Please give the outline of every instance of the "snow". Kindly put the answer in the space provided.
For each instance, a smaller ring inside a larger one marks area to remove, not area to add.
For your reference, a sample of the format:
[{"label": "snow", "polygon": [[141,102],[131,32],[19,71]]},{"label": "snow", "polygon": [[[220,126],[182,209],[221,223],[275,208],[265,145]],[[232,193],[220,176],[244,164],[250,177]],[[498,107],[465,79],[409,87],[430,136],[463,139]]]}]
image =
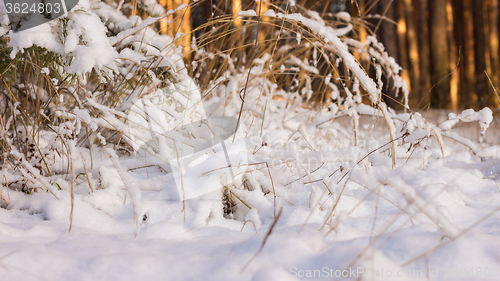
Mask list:
[{"label": "snow", "polygon": [[[90,1],[81,0],[80,7],[69,14],[68,34],[64,42],[55,40],[60,23],[56,21],[10,36],[13,55],[34,44],[45,47],[66,59],[66,71],[80,75],[99,68],[126,75],[131,68],[144,64],[153,57],[159,57],[158,67],[170,67],[176,75],[177,81],[161,89],[153,68],[147,73],[153,82],[142,92],[133,92],[115,108],[98,102],[98,92],[73,95],[78,106],[70,109],[63,106],[68,97],[61,92],[57,105],[53,105],[54,115],[64,117],[64,122],[38,133],[38,146],[30,160],[19,150],[13,149],[6,155],[17,159],[14,166],[2,161],[0,197],[0,276],[6,280],[293,280],[320,278],[355,280],[431,280],[436,279],[497,280],[500,273],[500,187],[500,163],[499,122],[488,108],[477,111],[469,109],[441,120],[431,112],[427,118],[416,112],[395,112],[380,100],[382,85],[380,73],[390,70],[397,74],[400,69],[374,38],[369,38],[370,52],[379,63],[377,79],[370,78],[354,59],[348,48],[360,43],[339,39],[341,32],[300,14],[277,14],[270,9],[265,15],[299,22],[326,40],[356,76],[352,90],[346,89],[342,103],[332,103],[318,110],[290,105],[294,100],[273,98],[288,95],[262,74],[272,56],[264,55],[255,59],[249,73],[260,74],[250,80],[238,130],[234,132],[241,104],[240,91],[246,84],[246,75],[227,75],[214,82],[209,98],[203,93],[188,75],[178,49],[171,46],[172,38],[156,34],[149,26],[160,18],[127,18],[100,2],[94,3],[95,12],[90,11]],[[103,129],[119,131],[125,144],[133,148],[130,154],[118,153],[111,141],[108,145]],[[5,122],[5,128],[14,128],[28,146],[35,142],[27,137],[34,127],[16,126],[12,116]],[[306,61],[290,55],[288,62],[298,69],[320,73]],[[86,134],[100,141],[88,146],[81,145],[75,136]],[[102,20],[113,23],[117,36],[107,37]],[[3,143],[15,149],[11,135],[0,129]],[[372,105],[361,104],[360,86],[368,92]],[[340,95],[330,73],[325,82]],[[257,16],[254,10],[237,12],[241,16]],[[15,103],[13,111],[20,116],[20,103]],[[147,0],[146,7],[152,10],[156,1]],[[481,134],[479,141],[473,138],[478,127]],[[399,81],[401,90],[405,91],[404,81]],[[457,128],[459,122],[467,123],[465,127]],[[348,14],[337,15],[348,21]],[[40,69],[47,76],[50,69]]]},{"label": "snow", "polygon": [[[401,280],[423,280],[429,270],[443,279],[447,271],[459,275],[462,267],[475,273],[481,270],[498,271],[499,227],[498,201],[500,197],[495,178],[499,176],[498,147],[494,146],[485,149],[483,162],[459,144],[449,145],[446,164],[441,159],[438,145],[431,145],[408,159],[398,159],[397,169],[390,169],[390,156],[376,151],[357,166],[353,163],[380,145],[374,144],[347,150],[331,142],[321,151],[311,152],[298,141],[282,149],[292,130],[270,131],[262,138],[253,137],[247,142],[257,148],[265,141],[266,146],[248,156],[251,163],[269,162],[277,201],[271,193],[273,189],[266,165],[256,166],[236,181],[248,181],[249,190],[240,189],[233,185],[227,187],[253,209],[249,209],[240,203],[231,220],[222,214],[221,189],[186,201],[184,209],[172,177],[149,160],[139,157],[117,158],[113,150],[94,150],[94,168],[87,167],[94,186],[91,193],[87,179],[77,178],[72,232],[68,232],[70,203],[69,193],[57,190],[58,199],[50,193],[38,192],[30,195],[3,188],[2,194],[9,202],[8,208],[0,208],[0,252],[3,277],[9,280],[56,280],[105,278],[109,280],[133,280],[146,278],[154,280],[190,280],[203,277],[213,279],[266,280],[272,278],[283,280],[298,280],[315,273],[331,278],[345,270],[364,271],[364,278],[370,279],[369,274],[398,274],[423,271],[425,275],[402,277]],[[245,268],[264,240],[280,207],[283,212],[260,254]],[[497,280],[491,274],[489,278],[466,275],[466,280]],[[373,138],[387,141],[387,131],[380,130]],[[280,159],[295,159],[288,165],[277,165]],[[359,113],[374,114],[367,108],[359,108]],[[360,136],[370,133],[360,125]],[[77,115],[84,120],[90,118],[81,112]],[[360,117],[360,124],[373,117]],[[341,165],[345,168],[329,177]],[[318,144],[318,139],[311,143],[315,148]],[[321,162],[326,163],[316,171]]]},{"label": "snow", "polygon": [[[245,11],[238,11],[237,14],[239,16],[257,16],[257,13],[253,10],[247,10]],[[271,14],[268,14],[268,16],[271,16]]]},{"label": "snow", "polygon": [[463,111],[462,113],[457,115],[458,114],[451,113],[449,114],[449,118],[450,120],[457,119],[464,122],[469,122],[478,121],[481,128],[481,134],[484,134],[492,121],[493,121],[493,113],[491,109],[489,108],[484,108],[478,112],[476,112],[472,109],[468,109]]},{"label": "snow", "polygon": [[154,16],[160,16],[165,13],[165,9],[159,4],[157,0],[144,0],[143,3],[144,6],[146,11],[151,15]]},{"label": "snow", "polygon": [[72,12],[68,13],[67,30],[67,38],[62,40],[61,27],[63,23],[59,20],[55,20],[30,29],[15,33],[9,32],[10,40],[7,46],[12,47],[11,58],[14,58],[17,53],[34,45],[44,47],[48,50],[61,55],[66,60],[68,65],[66,71],[73,74],[82,75],[89,72],[93,69],[103,69],[107,67],[112,70],[116,69],[114,59],[117,54],[106,34],[106,28],[96,14],[89,12],[90,6],[89,0],[80,0],[78,4]]},{"label": "snow", "polygon": [[276,14],[274,10],[271,9],[267,10],[264,14],[264,16],[276,17]]}]

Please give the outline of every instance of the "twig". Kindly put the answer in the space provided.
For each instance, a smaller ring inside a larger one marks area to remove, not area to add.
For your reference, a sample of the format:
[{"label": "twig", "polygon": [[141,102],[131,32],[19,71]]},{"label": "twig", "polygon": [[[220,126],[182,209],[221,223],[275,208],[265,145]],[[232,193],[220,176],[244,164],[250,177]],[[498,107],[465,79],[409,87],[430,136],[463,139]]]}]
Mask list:
[{"label": "twig", "polygon": [[[284,185],[286,186],[292,184],[294,182],[299,181],[302,177],[302,179],[306,177],[307,175],[309,178],[310,174],[311,174],[319,170],[324,164],[324,162],[322,162],[322,164],[317,168],[308,174],[306,173],[307,174],[294,180]],[[319,180],[307,182],[310,183],[318,181],[321,181],[321,179]],[[303,183],[306,184],[308,183]],[[332,174],[333,176],[333,173]],[[331,175],[330,176],[331,178]]]},{"label": "twig", "polygon": [[[240,96],[242,100],[241,108],[240,109],[235,130],[233,137],[233,141],[232,142],[234,143],[236,135],[236,133],[239,127],[241,116],[242,116],[243,108],[247,91],[249,80],[252,68],[253,67],[251,67],[256,56],[258,52],[257,45],[258,47],[258,38],[255,39],[254,48],[254,53],[249,65],[249,69],[246,80],[243,95],[243,97]],[[257,30],[257,34],[260,30],[261,16],[261,9],[262,1],[259,1],[259,10],[258,15]]]},{"label": "twig", "polygon": [[256,253],[254,255],[245,265],[242,269],[241,268],[240,274],[245,271],[245,270],[251,263],[261,252],[263,249],[267,241],[278,221],[282,213],[283,209],[281,208],[278,214],[270,228],[263,241],[260,247]]},{"label": "twig", "polygon": [[71,204],[70,217],[70,221],[69,232],[71,232],[72,228],[73,217],[74,207],[74,203],[75,195],[74,191],[75,185],[75,177],[73,161],[73,154],[71,150],[74,148],[70,147],[68,150],[69,154],[70,165],[71,175]]},{"label": "twig", "polygon": [[329,189],[327,184],[323,182],[324,183],[326,187],[323,191],[317,202],[313,206],[313,208],[304,222],[301,227],[298,233],[299,234],[301,233],[307,223],[314,212],[317,206],[319,206],[319,202],[324,195],[325,195],[327,189],[330,193],[331,193],[330,189]]},{"label": "twig", "polygon": [[273,192],[274,213],[274,217],[277,218],[276,215],[276,195],[275,188],[271,173],[269,167],[268,163],[266,162],[264,162],[266,165],[270,178],[272,186]]},{"label": "twig", "polygon": [[490,83],[490,84],[492,87],[496,96],[497,96],[497,98],[499,101],[500,103],[500,97],[497,92],[495,87],[492,82],[489,76],[486,71],[485,69],[484,71],[485,73]]},{"label": "twig", "polygon": [[227,191],[228,190],[230,194],[234,196],[243,204],[249,209],[251,210],[252,208],[238,196],[226,186],[224,184],[224,189],[225,187]]},{"label": "twig", "polygon": [[7,203],[7,205],[10,205],[9,201],[4,197],[6,196],[2,196],[4,195],[0,192],[1,199]]},{"label": "twig", "polygon": [[[330,219],[334,212],[343,194],[351,175],[354,170],[355,169],[350,169],[352,170],[348,173],[346,173],[346,175],[349,174],[349,176],[346,180],[333,207],[332,208],[331,212],[328,215],[322,227],[323,227],[327,224],[328,220],[329,219]],[[331,229],[331,230],[326,233],[325,237],[329,235],[334,228]],[[344,178],[343,176],[342,179],[337,182],[337,184]]]},{"label": "twig", "polygon": [[240,232],[243,231],[243,230],[245,226],[248,222],[252,223],[252,224],[254,227],[255,233],[258,234],[257,229],[254,222],[250,220],[246,220],[243,225],[240,231]]},{"label": "twig", "polygon": [[451,75],[458,67],[460,63],[461,53],[461,48],[459,48],[458,53],[458,60],[453,70],[452,70],[444,77],[431,87],[427,93],[425,94],[417,105],[418,108],[426,96],[430,95],[431,91],[438,86],[439,86],[439,84]]},{"label": "twig", "polygon": [[179,157],[178,151],[176,146],[176,142],[174,140],[174,149],[176,153],[178,166],[181,178],[182,196],[183,208],[181,212],[183,212],[184,218],[184,222],[186,222],[186,208],[185,193],[184,182],[182,168]]},{"label": "twig", "polygon": [[93,184],[91,182],[86,166],[85,160],[81,152],[80,148],[78,148],[79,153],[81,157],[83,166],[84,172],[86,176],[87,181],[89,185],[91,192],[94,192]]}]

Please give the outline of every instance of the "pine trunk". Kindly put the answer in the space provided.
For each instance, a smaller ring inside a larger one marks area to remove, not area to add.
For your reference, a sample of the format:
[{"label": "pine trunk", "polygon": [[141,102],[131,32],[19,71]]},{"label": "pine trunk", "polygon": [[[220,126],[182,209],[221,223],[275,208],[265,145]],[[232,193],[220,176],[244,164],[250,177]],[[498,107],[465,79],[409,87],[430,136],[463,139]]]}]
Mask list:
[{"label": "pine trunk", "polygon": [[421,74],[420,79],[420,86],[422,90],[418,95],[419,100],[418,107],[423,108],[428,106],[430,102],[430,97],[427,92],[431,89],[430,62],[429,28],[429,9],[428,0],[415,0],[417,5],[418,13],[418,45],[420,61],[419,60]]},{"label": "pine trunk", "polygon": [[[489,31],[488,36],[489,40],[490,57],[489,61],[491,61],[491,71],[488,75],[492,81],[493,87],[495,87],[496,91],[500,91],[500,81],[499,76],[500,70],[499,47],[498,21],[499,14],[498,7],[498,0],[488,0],[488,21]],[[499,106],[500,102],[499,98],[495,95],[492,95],[490,102],[496,109]]]},{"label": "pine trunk", "polygon": [[448,57],[449,53],[448,51],[447,32],[446,23],[447,25],[446,14],[446,0],[434,0],[430,2],[431,7],[430,12],[430,18],[431,26],[430,24],[431,54],[432,61],[431,70],[431,81],[433,85],[437,85],[432,89],[431,96],[431,106],[437,108],[447,108],[449,103],[450,87],[450,82],[446,77],[449,73]]},{"label": "pine trunk", "polygon": [[[379,24],[378,37],[384,45],[388,55],[396,59],[396,60],[403,68],[403,78],[408,78],[407,73],[407,69],[406,41],[404,41],[404,46],[398,45],[399,27],[399,23],[397,29],[393,23],[385,19],[381,19]],[[377,7],[378,11],[377,13],[391,20],[396,20],[396,4],[391,0],[380,0]],[[396,94],[390,81],[383,80],[384,84],[383,92],[385,95],[384,99],[389,106],[395,108],[398,104],[395,95]]]},{"label": "pine trunk", "polygon": [[464,29],[465,51],[464,49],[465,58],[467,81],[467,88],[465,91],[462,101],[466,108],[472,108],[477,109],[477,95],[478,91],[475,87],[476,82],[475,69],[476,69],[475,60],[474,36],[473,19],[472,10],[473,6],[470,0],[463,0],[464,22],[465,27]]},{"label": "pine trunk", "polygon": [[458,106],[458,95],[459,79],[460,75],[459,71],[456,66],[458,62],[458,51],[454,36],[453,35],[454,27],[453,29],[454,23],[453,10],[452,5],[452,1],[448,0],[446,8],[447,10],[447,30],[448,40],[450,48],[449,59],[449,68],[451,72],[450,77],[450,109],[457,110]]},{"label": "pine trunk", "polygon": [[475,63],[476,67],[475,72],[476,80],[475,87],[477,92],[478,98],[478,107],[481,108],[488,106],[490,97],[488,89],[488,83],[487,78],[484,72],[486,69],[486,63],[485,54],[486,50],[485,41],[485,31],[483,11],[484,5],[484,0],[474,0],[473,3],[474,42],[475,56]]},{"label": "pine trunk", "polygon": [[405,9],[405,13],[407,28],[407,34],[409,57],[409,67],[408,69],[411,83],[410,104],[415,105],[418,103],[418,96],[421,90],[420,87],[420,70],[418,48],[418,43],[415,25],[416,25],[415,21],[414,8],[411,0],[404,0]]}]

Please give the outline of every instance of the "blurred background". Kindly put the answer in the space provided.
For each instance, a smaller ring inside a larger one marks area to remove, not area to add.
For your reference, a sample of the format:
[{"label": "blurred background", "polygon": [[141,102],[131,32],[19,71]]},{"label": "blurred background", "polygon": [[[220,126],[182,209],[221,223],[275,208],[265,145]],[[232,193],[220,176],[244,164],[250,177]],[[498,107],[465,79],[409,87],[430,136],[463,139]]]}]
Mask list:
[{"label": "blurred background", "polygon": [[[262,1],[260,8],[264,14],[270,7],[279,7],[291,13],[297,8],[317,11],[325,21],[335,20],[334,14],[343,11],[349,13],[354,27],[349,35],[363,42],[371,35],[375,35],[389,53],[403,69],[402,76],[407,83],[410,94],[410,106],[415,109],[442,108],[457,110],[469,108],[478,109],[487,106],[497,110],[500,101],[494,89],[500,89],[499,28],[498,0],[289,0],[273,1]],[[159,4],[167,10],[174,10],[184,4],[188,7],[169,15],[159,26],[160,32],[173,36],[179,32],[193,35],[182,37],[186,58],[192,57],[192,39],[198,37],[211,28],[207,23],[215,18],[230,14],[236,14],[238,10],[259,9],[259,2],[252,0],[200,0],[195,2],[187,0],[158,0]],[[123,5],[129,5],[131,14],[139,14],[141,5],[154,0],[130,0]],[[384,99],[393,108],[401,108],[400,102],[395,101],[394,93],[388,87]],[[263,42],[268,34],[264,34],[265,30],[261,28],[257,39]],[[233,25],[238,27],[238,20],[234,20]],[[367,72],[374,70],[367,67]]]}]

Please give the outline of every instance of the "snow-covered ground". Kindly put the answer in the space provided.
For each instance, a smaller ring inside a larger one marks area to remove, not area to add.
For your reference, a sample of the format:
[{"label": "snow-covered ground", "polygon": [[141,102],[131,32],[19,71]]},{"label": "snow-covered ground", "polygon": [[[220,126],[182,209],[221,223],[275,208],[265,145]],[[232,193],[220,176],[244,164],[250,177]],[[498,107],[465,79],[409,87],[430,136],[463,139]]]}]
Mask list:
[{"label": "snow-covered ground", "polygon": [[[445,162],[436,141],[429,138],[425,148],[412,155],[401,152],[396,169],[391,169],[391,157],[382,149],[369,153],[388,140],[382,118],[378,122],[371,117],[362,117],[360,135],[373,141],[365,145],[340,147],[334,138],[322,143],[323,148],[314,152],[300,145],[282,149],[292,130],[293,119],[273,130],[264,130],[263,137],[251,137],[248,163],[269,162],[269,169],[263,164],[254,165],[226,187],[234,193],[232,212],[224,213],[224,202],[222,189],[187,201],[184,209],[171,174],[137,156],[121,157],[120,164],[125,174],[119,173],[104,149],[93,151],[93,167],[88,168],[94,179],[95,191],[91,192],[86,177],[77,177],[72,229],[69,233],[70,192],[61,192],[59,201],[49,192],[39,192],[30,195],[3,188],[1,193],[11,203],[0,210],[0,275],[2,280],[305,280],[316,278],[374,280],[403,280],[432,279],[498,280],[500,269],[499,159],[474,156],[468,148],[445,138]],[[134,211],[127,188],[140,188],[141,225],[134,224]],[[498,148],[498,133],[495,119],[481,146]],[[350,117],[345,117],[327,125],[335,132],[349,131]],[[474,124],[454,130],[474,140],[479,127]],[[320,140],[312,135],[304,135],[316,148]],[[307,146],[305,142],[292,138],[291,142]],[[440,114],[434,113],[432,118],[438,121]],[[278,111],[280,102],[272,100]],[[268,145],[257,150],[263,141]],[[289,155],[291,160],[280,164]],[[368,154],[359,164],[353,165]]]}]

